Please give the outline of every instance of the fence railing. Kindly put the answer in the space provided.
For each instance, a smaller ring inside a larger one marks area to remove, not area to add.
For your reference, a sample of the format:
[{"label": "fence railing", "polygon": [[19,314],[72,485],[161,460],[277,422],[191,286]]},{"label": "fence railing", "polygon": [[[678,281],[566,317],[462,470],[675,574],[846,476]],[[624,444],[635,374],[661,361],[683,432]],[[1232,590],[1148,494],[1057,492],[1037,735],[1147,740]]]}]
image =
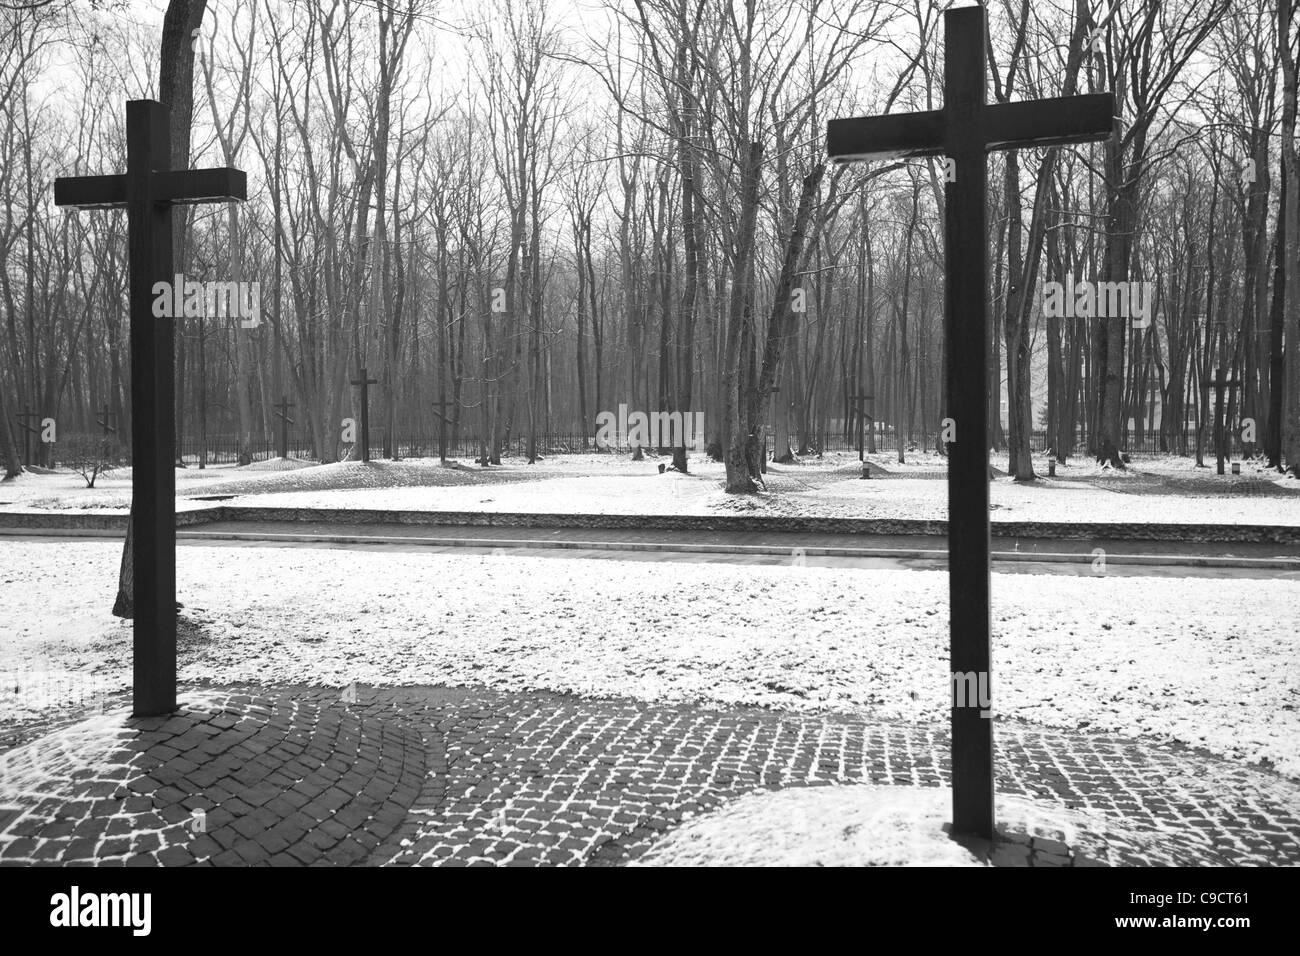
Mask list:
[{"label": "fence railing", "polygon": [[[1158,429],[1154,432],[1145,430],[1140,439],[1131,433],[1122,434],[1119,445],[1121,452],[1128,454],[1156,455],[1165,453],[1176,454],[1180,449],[1177,435],[1162,437]],[[857,436],[847,439],[838,433],[827,437],[820,445],[826,452],[857,452]],[[1245,445],[1236,430],[1227,428],[1224,435],[1228,445],[1225,450],[1229,456],[1240,457],[1259,448]],[[896,451],[899,443],[892,429],[886,427],[875,432],[875,447],[881,452]],[[1197,430],[1189,427],[1184,433],[1182,447],[1188,456],[1194,454],[1197,443]],[[1207,458],[1215,455],[1213,428],[1207,427],[1201,439],[1204,454]],[[1044,430],[1033,433],[1031,444],[1035,453],[1046,451],[1047,439]],[[1087,440],[1077,440],[1070,453],[1072,457],[1086,456],[1089,452]],[[904,438],[905,447],[920,449],[922,445],[919,435],[911,439]],[[923,447],[933,450],[935,437],[930,434]],[[810,453],[816,454],[819,445],[813,442]],[[869,437],[864,437],[864,445],[869,448]],[[1006,450],[1004,444],[999,452]]]},{"label": "fence railing", "polygon": [[[119,464],[130,461],[130,448],[112,436],[106,439],[99,435],[63,435],[39,461],[71,466],[76,458],[86,459],[87,449],[102,447],[105,459]],[[194,435],[184,435],[178,444],[178,457],[185,466],[233,464],[240,460],[240,441],[236,435],[220,434],[207,436],[206,440]],[[544,456],[598,451],[593,437],[570,433],[537,436],[537,454]],[[397,441],[396,453],[399,458],[435,457],[440,447],[436,436],[404,436]],[[808,453],[857,453],[857,435],[848,438],[836,433],[810,445]],[[1130,454],[1158,454],[1162,452],[1160,434],[1145,432],[1140,441],[1128,434],[1121,442],[1121,451]],[[481,451],[478,436],[461,434],[454,439],[446,437],[447,457],[475,459]],[[315,444],[307,435],[289,435],[287,445],[288,457],[311,461],[320,460]],[[249,443],[251,461],[265,461],[279,456],[279,438],[256,438]],[[501,455],[507,458],[524,458],[528,454],[529,436],[513,435],[502,444]],[[881,452],[897,450],[897,440],[891,429],[876,431],[876,448]],[[385,436],[381,429],[371,436],[371,458],[385,458]],[[1238,457],[1246,451],[1236,431],[1228,432],[1230,454]],[[1036,432],[1031,442],[1036,453],[1045,449],[1045,432]],[[1189,455],[1196,447],[1196,431],[1190,428],[1184,437]],[[1078,457],[1088,454],[1086,442],[1077,442],[1071,454]],[[1212,436],[1207,434],[1203,439],[1205,455],[1214,456]],[[922,448],[920,439],[904,440],[909,450]],[[339,453],[346,455],[350,446],[342,445]],[[924,446],[933,449],[932,437]]]},{"label": "fence railing", "polygon": [[[235,435],[208,435],[206,439],[186,434],[177,444],[178,457],[185,466],[232,464],[240,461],[241,441]],[[130,458],[129,444],[97,435],[70,435],[49,447],[55,464],[72,465],[75,458],[85,458],[89,449],[101,449],[104,459],[125,464]],[[594,438],[573,434],[552,434],[537,436],[537,453],[541,456],[596,451]],[[440,452],[437,436],[405,436],[397,439],[395,452],[399,458],[434,457]],[[454,440],[449,435],[446,441],[446,453],[449,458],[475,458],[481,453],[478,437],[461,435]],[[290,435],[287,441],[288,457],[313,461],[320,459],[314,442],[308,436]],[[254,438],[247,447],[252,461],[268,460],[279,456],[279,438]],[[502,443],[501,454],[505,457],[524,457],[528,454],[529,436],[513,435]],[[384,457],[385,437],[382,431],[371,434],[370,451],[371,459]],[[340,454],[346,455],[352,445],[340,445]]]}]

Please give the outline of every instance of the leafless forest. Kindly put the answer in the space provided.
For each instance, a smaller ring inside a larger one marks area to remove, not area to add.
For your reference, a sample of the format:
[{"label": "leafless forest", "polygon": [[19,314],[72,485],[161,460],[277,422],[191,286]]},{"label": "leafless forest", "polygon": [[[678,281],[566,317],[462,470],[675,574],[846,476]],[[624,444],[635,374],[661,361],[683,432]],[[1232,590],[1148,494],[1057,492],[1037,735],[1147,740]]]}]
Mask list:
[{"label": "leafless forest", "polygon": [[[943,409],[943,160],[831,166],[824,155],[827,119],[937,108],[942,101],[941,5],[919,0],[486,0],[173,0],[158,49],[162,4],[59,1],[0,7],[0,292],[0,454],[10,475],[60,447],[28,440],[35,421],[56,419],[61,441],[115,427],[129,435],[125,215],[55,209],[53,178],[124,169],[123,101],[156,96],[173,106],[175,164],[246,169],[250,196],[244,205],[184,207],[176,263],[187,279],[258,282],[262,315],[254,328],[211,315],[177,320],[178,439],[199,464],[225,439],[244,463],[277,427],[273,405],[288,396],[297,433],[321,462],[351,455],[338,423],[356,412],[358,370],[376,379],[370,415],[385,456],[428,453],[443,412],[446,435],[488,466],[513,442],[534,458],[566,435],[585,446],[601,409],[702,410],[710,449],[726,460],[729,491],[752,490],[764,447],[781,459],[853,440],[857,407],[871,414],[870,444],[935,449]],[[1218,376],[1233,379],[1223,410],[1240,452],[1300,465],[1300,196],[1296,166],[1296,27],[1290,0],[1003,1],[991,3],[990,102],[1113,90],[1118,107],[1117,135],[1098,145],[989,155],[992,377],[990,445],[1016,478],[1033,478],[1030,450],[1111,460],[1134,448],[1209,456]],[[1153,283],[1155,312],[1144,329],[1118,318],[1090,321],[1044,316],[1042,283],[1069,278]]]}]

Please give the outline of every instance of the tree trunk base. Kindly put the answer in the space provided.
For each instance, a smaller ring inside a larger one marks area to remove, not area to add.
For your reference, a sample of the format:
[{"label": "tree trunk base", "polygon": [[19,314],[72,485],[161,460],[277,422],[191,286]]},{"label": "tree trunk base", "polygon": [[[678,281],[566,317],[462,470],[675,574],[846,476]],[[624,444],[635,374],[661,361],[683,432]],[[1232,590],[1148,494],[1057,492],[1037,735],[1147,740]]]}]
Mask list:
[{"label": "tree trunk base", "polygon": [[1097,463],[1101,465],[1109,464],[1113,468],[1121,470],[1125,470],[1126,466],[1117,447],[1103,447],[1097,454],[1096,459]]}]

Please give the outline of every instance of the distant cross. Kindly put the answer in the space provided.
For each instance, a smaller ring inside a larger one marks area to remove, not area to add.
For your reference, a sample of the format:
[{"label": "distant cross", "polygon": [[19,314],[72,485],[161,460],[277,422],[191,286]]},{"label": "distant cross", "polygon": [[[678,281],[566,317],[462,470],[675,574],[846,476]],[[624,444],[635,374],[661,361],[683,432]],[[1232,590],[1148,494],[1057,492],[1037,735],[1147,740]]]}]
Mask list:
[{"label": "distant cross", "polygon": [[866,401],[874,402],[874,394],[849,395],[849,400],[853,403],[857,421],[857,441],[859,456],[859,460],[865,463],[864,442],[864,426],[865,420],[870,419],[874,425],[874,417],[867,413],[862,406]]},{"label": "distant cross", "polygon": [[1112,133],[1115,108],[1112,93],[987,105],[985,66],[987,18],[983,7],[966,7],[945,11],[945,69],[943,110],[835,120],[829,122],[827,142],[829,157],[841,162],[904,157],[946,156],[945,236],[947,271],[945,298],[946,379],[949,410],[956,422],[956,440],[948,445],[950,624],[950,661],[955,692],[959,674],[981,687],[980,700],[959,701],[954,691],[952,713],[953,831],[992,838],[994,829],[993,735],[989,702],[990,660],[987,362],[989,351],[987,315],[986,153],[990,150],[1053,146],[1104,140]]},{"label": "distant cross", "polygon": [[351,381],[352,385],[360,387],[361,419],[361,432],[362,462],[370,462],[369,448],[368,386],[374,384],[378,384],[377,380],[369,378],[367,369],[363,366],[360,370],[360,379]]},{"label": "distant cross", "polygon": [[[775,444],[777,416],[777,396],[780,391],[780,386],[774,385],[770,387],[770,398],[769,417],[771,425],[770,429],[772,440],[772,450],[770,458],[774,461],[777,450]],[[762,457],[761,468],[762,473],[766,474],[768,458],[767,449],[768,434],[764,433],[764,453]]]},{"label": "distant cross", "polygon": [[39,413],[29,410],[15,416],[23,433],[24,443],[24,463],[29,465],[33,463],[31,451],[31,436],[40,432],[40,428],[30,422],[39,420]]},{"label": "distant cross", "polygon": [[446,462],[446,451],[445,428],[448,421],[447,415],[444,409],[455,406],[457,404],[444,399],[430,403],[438,420],[438,443],[440,461]]},{"label": "distant cross", "polygon": [[1237,386],[1241,384],[1239,379],[1227,377],[1224,369],[1220,366],[1217,377],[1203,382],[1201,389],[1208,392],[1212,387],[1215,392],[1214,431],[1214,439],[1216,450],[1216,475],[1224,475],[1225,449],[1225,419],[1227,410],[1224,403],[1224,389],[1229,389],[1229,403],[1234,398]]},{"label": "distant cross", "polygon": [[172,713],[176,708],[175,492],[175,404],[173,319],[152,314],[155,283],[173,283],[172,205],[245,200],[246,175],[234,168],[175,170],[171,168],[170,109],[153,100],[133,100],[126,105],[127,167],[125,174],[57,178],[54,185],[55,205],[84,209],[127,209],[128,229],[129,295],[130,322],[133,559],[134,583],[133,713],[138,717]]},{"label": "distant cross", "polygon": [[107,437],[110,433],[115,435],[117,428],[110,423],[115,417],[115,413],[106,405],[100,412],[96,422],[101,428],[103,437]]},{"label": "distant cross", "polygon": [[287,415],[288,410],[297,406],[293,403],[289,403],[285,394],[281,402],[274,405],[275,410],[274,414],[280,421],[280,428],[279,457],[287,460],[288,438],[288,425],[293,424],[294,420]]}]

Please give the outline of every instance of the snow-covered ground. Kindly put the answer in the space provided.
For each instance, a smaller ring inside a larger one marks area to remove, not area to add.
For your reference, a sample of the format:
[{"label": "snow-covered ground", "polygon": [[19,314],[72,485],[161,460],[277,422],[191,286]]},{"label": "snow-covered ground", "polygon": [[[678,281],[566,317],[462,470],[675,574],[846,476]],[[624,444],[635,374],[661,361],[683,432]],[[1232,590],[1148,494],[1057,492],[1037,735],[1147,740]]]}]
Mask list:
[{"label": "snow-covered ground", "polygon": [[[674,829],[632,865],[643,866],[985,866],[981,858],[947,836],[942,827],[951,819],[951,790],[933,787],[853,785],[792,788],[746,795]],[[1069,810],[1054,804],[999,793],[996,812],[999,830],[1060,841],[1103,861],[1111,848],[1104,837],[1118,831],[1127,845],[1158,847],[1165,834],[1137,832],[1119,819],[1096,811]]]},{"label": "snow-covered ground", "polygon": [[[94,488],[88,488],[84,479],[78,473],[65,469],[24,472],[15,478],[0,480],[0,510],[79,510],[101,512],[121,511],[130,507],[133,468],[126,466],[97,476]],[[188,468],[175,470],[178,510],[206,506],[203,502],[192,501],[192,497],[209,494],[208,488],[238,480],[254,488],[260,480],[274,486],[291,472],[322,467],[311,462],[275,459],[241,467],[230,465],[214,465],[204,469]]]},{"label": "snow-covered ground", "polygon": [[[886,718],[941,721],[948,715],[947,576],[943,572],[542,558],[502,554],[447,554],[306,549],[185,547],[178,551],[178,596],[201,633],[182,636],[181,679],[255,683],[469,685],[785,708],[864,709]],[[995,711],[999,716],[1051,727],[1080,728],[1199,746],[1247,762],[1269,761],[1288,776],[1300,776],[1300,680],[1295,669],[1300,582],[1286,580],[993,575]],[[82,700],[129,682],[130,628],[109,615],[121,550],[116,541],[0,541],[0,605],[6,609],[6,637],[0,648],[0,673],[6,685],[36,685],[33,693],[0,694],[0,713],[6,721],[36,716],[70,693]]]},{"label": "snow-covered ground", "polygon": [[708,814],[681,824],[632,865],[638,866],[984,866],[974,853],[950,839],[941,828],[951,818],[951,793],[948,789],[901,786],[881,787],[864,785],[843,787],[801,787],[745,795]]},{"label": "snow-covered ground", "polygon": [[[442,465],[429,459],[322,465],[272,461],[241,468],[225,466],[177,471],[178,507],[206,507],[196,496],[235,495],[234,504],[324,508],[622,514],[726,514],[945,519],[947,511],[943,458],[912,454],[904,466],[887,452],[869,458],[888,475],[861,481],[856,456],[845,453],[769,467],[765,490],[754,496],[728,496],[723,490],[723,465],[704,458],[693,459],[689,475],[657,470],[668,458],[632,462],[627,455],[572,455],[548,457],[531,466],[518,459],[484,470],[467,461]],[[1057,477],[1027,484],[1000,477],[990,487],[994,521],[1177,522],[1300,526],[1300,483],[1247,461],[1240,476],[1215,476],[1211,469],[1196,469],[1192,460],[1165,457],[1135,460],[1127,471],[1117,472],[1080,459],[1058,469]],[[0,484],[0,509],[123,510],[130,504],[130,469],[101,477],[92,491],[73,473],[27,474]]]}]

